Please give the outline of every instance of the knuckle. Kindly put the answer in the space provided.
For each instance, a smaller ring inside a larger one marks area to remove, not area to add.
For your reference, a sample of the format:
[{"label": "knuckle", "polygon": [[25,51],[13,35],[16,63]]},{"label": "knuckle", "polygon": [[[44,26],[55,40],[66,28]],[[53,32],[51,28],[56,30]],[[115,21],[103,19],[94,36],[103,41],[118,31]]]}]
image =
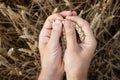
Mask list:
[{"label": "knuckle", "polygon": [[57,29],[53,29],[52,31],[55,35],[55,33],[59,33],[61,32]]},{"label": "knuckle", "polygon": [[85,20],[84,21],[84,25],[86,26],[90,26],[89,22]]},{"label": "knuckle", "polygon": [[67,36],[74,36],[75,32],[73,29],[69,29],[66,33]]},{"label": "knuckle", "polygon": [[81,21],[80,20],[80,17],[77,16],[75,17],[77,22]]},{"label": "knuckle", "polygon": [[77,17],[76,18],[78,23],[81,23],[82,20],[82,25],[87,26],[89,26],[90,25],[88,21],[84,20],[83,18]]}]

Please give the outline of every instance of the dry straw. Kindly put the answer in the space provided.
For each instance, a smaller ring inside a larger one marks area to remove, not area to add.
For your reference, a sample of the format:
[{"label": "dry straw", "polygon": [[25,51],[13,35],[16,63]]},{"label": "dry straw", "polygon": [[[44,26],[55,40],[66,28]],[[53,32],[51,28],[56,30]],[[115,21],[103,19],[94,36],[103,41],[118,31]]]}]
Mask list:
[{"label": "dry straw", "polygon": [[[120,69],[120,25],[120,0],[1,0],[0,3],[0,80],[35,80],[38,78],[41,68],[39,51],[38,50],[38,36],[47,17],[53,13],[58,12],[60,12],[66,10],[75,10],[79,15],[81,17],[88,21],[90,24],[90,26],[93,31],[96,38],[98,42],[98,44],[94,57],[90,66],[88,79],[93,80],[120,80],[120,75],[119,77]],[[82,40],[81,36],[85,36],[81,33],[82,29],[75,24],[76,30],[80,35],[76,37],[81,39]],[[61,40],[62,41],[61,45],[66,45],[65,35]]]}]

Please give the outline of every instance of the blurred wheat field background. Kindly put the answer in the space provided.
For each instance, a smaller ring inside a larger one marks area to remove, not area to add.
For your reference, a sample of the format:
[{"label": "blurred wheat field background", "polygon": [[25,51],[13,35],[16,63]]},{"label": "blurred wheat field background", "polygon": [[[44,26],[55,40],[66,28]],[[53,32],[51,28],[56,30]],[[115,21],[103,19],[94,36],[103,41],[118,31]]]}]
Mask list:
[{"label": "blurred wheat field background", "polygon": [[38,49],[38,36],[46,18],[50,15],[55,12],[60,12],[66,10],[75,10],[78,14],[78,15],[86,20],[90,23],[90,26],[93,31],[96,38],[98,42],[98,44],[94,57],[90,66],[88,80],[120,80],[120,0],[0,0],[0,80],[37,80],[38,77],[41,69],[40,64],[40,57]]}]

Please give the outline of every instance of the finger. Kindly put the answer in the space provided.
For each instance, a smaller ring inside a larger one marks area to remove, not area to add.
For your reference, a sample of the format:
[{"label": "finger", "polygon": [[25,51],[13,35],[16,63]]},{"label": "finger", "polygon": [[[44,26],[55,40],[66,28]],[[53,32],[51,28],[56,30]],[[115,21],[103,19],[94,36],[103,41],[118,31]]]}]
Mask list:
[{"label": "finger", "polygon": [[77,16],[77,12],[76,11],[72,11],[72,16]]},{"label": "finger", "polygon": [[53,28],[51,33],[50,42],[51,43],[55,45],[56,45],[60,42],[59,41],[61,35],[62,29],[62,21],[58,20],[55,20],[55,22],[53,22]]},{"label": "finger", "polygon": [[39,38],[39,50],[43,50],[47,43],[49,42],[52,28],[52,21],[56,20],[57,19],[63,20],[61,19],[63,19],[61,15],[59,14],[54,14],[50,16],[49,16],[45,22],[43,27],[40,33]]},{"label": "finger", "polygon": [[94,38],[95,40],[92,30],[90,28],[89,23],[83,19],[77,16],[68,16],[65,18],[75,22],[81,27],[82,27],[83,32],[84,30],[85,36],[85,42],[84,40],[85,43],[90,42],[91,44],[91,40],[93,43]]},{"label": "finger", "polygon": [[[48,17],[45,23],[44,28],[51,29],[52,27],[52,22],[56,20],[57,19],[62,21],[63,19],[63,17],[58,13],[56,13]],[[49,25],[51,26],[48,26]]]},{"label": "finger", "polygon": [[73,49],[75,45],[76,47],[77,44],[76,35],[74,26],[73,22],[69,20],[65,20],[64,25],[66,36],[67,44],[67,48]]},{"label": "finger", "polygon": [[57,20],[55,19],[63,20],[63,17],[59,14],[54,14],[50,16],[49,16],[45,22],[43,27],[40,33],[39,38],[39,43],[45,45],[47,44],[50,38],[52,27],[52,21]]},{"label": "finger", "polygon": [[63,11],[60,13],[63,17],[70,16],[76,16],[78,14],[74,11]]},{"label": "finger", "polygon": [[[93,33],[92,30],[91,30],[89,25],[88,22],[77,16],[67,16],[69,17],[65,17],[68,19],[75,22],[80,26],[81,26],[86,36],[84,42],[79,45],[83,48],[83,51],[85,51],[82,55],[81,53],[82,58],[84,59],[88,59],[88,60],[92,59],[93,54],[95,50],[97,43],[96,41]],[[89,51],[89,55],[88,52],[85,50],[87,50]],[[86,53],[87,53],[87,54],[86,55]]]},{"label": "finger", "polygon": [[[42,29],[39,36],[39,47],[41,48],[45,46],[49,40],[51,31],[50,27],[51,25],[49,21],[50,20],[46,20]],[[47,28],[45,28],[46,25]]]}]

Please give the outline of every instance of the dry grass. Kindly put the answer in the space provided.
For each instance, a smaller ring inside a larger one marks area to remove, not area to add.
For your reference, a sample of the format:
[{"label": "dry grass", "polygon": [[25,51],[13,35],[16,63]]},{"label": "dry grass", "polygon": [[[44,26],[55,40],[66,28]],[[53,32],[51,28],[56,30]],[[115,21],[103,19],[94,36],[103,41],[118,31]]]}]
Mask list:
[{"label": "dry grass", "polygon": [[33,0],[35,1],[29,0],[0,0],[0,80],[36,80],[39,74],[40,70],[40,58],[38,48],[38,36],[46,18],[53,13],[57,11],[58,12],[65,10],[76,10],[79,15],[80,16],[90,22],[92,30],[93,30],[94,34],[97,38],[98,44],[96,51],[89,70],[89,79],[92,80],[120,80],[120,74],[119,76],[120,70],[120,19],[120,0]]}]

